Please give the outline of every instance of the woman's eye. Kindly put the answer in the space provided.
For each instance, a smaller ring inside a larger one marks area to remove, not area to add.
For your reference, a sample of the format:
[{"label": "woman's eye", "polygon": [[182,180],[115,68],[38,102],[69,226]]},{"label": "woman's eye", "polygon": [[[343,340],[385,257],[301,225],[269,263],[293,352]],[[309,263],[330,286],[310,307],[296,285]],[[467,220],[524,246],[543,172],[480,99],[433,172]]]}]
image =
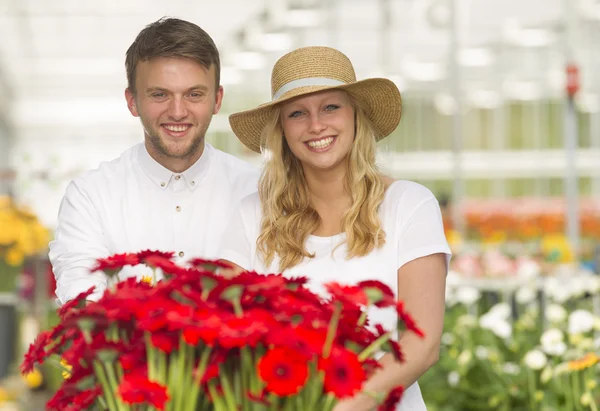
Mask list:
[{"label": "woman's eye", "polygon": [[303,114],[302,113],[301,111],[295,111],[291,113],[287,116],[290,118],[294,118],[298,117]]},{"label": "woman's eye", "polygon": [[339,108],[339,106],[334,104],[330,104],[325,107],[325,111],[333,111]]}]

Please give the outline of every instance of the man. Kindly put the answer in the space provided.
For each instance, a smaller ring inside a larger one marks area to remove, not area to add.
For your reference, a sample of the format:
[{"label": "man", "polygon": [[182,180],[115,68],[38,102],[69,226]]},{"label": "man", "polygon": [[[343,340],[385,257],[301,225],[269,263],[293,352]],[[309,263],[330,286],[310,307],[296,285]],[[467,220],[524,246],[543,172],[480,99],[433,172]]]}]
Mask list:
[{"label": "man", "polygon": [[[220,64],[218,51],[211,37],[196,24],[173,18],[164,18],[149,25],[141,31],[126,53],[127,88],[125,92],[128,107],[132,115],[140,118],[144,131],[144,142],[125,151],[118,159],[105,163],[71,182],[61,203],[55,239],[50,244],[50,257],[57,282],[56,294],[61,305],[93,286],[97,287],[89,299],[97,300],[108,286],[107,277],[102,273],[89,273],[96,259],[118,253],[135,252],[147,249],[175,252],[180,263],[192,257],[218,258],[218,245],[230,214],[240,199],[256,190],[259,171],[252,166],[205,143],[205,135],[213,115],[218,113],[223,97],[223,88],[220,84]],[[119,277],[152,275],[148,266],[135,266],[123,271]]]}]

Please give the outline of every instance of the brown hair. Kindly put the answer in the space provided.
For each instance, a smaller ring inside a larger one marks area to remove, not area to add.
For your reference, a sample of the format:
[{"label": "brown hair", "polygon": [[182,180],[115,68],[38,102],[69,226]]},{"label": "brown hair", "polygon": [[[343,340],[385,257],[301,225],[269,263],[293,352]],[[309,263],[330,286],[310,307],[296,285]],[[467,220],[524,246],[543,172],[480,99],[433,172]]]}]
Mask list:
[{"label": "brown hair", "polygon": [[220,60],[218,50],[213,40],[205,31],[195,24],[181,19],[164,17],[146,26],[138,35],[127,51],[125,63],[127,76],[128,86],[131,92],[135,94],[135,78],[137,63],[160,57],[176,57],[193,59],[207,69],[214,65],[215,69],[215,82],[217,89],[220,84]]}]

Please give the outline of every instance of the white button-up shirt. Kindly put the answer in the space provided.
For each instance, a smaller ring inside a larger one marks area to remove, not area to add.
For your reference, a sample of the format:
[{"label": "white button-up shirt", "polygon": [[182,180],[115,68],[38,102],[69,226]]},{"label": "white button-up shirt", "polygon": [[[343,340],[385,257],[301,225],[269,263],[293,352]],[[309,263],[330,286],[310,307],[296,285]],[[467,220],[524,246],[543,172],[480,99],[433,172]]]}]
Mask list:
[{"label": "white button-up shirt", "polygon": [[[71,182],[61,203],[55,237],[51,243],[49,255],[57,282],[58,303],[63,304],[94,285],[96,289],[90,299],[98,299],[108,286],[108,278],[102,273],[89,273],[96,259],[119,253],[136,252],[147,249],[174,252],[179,263],[194,257],[209,259],[219,258],[219,245],[230,216],[240,199],[257,190],[259,169],[233,156],[220,151],[207,144],[200,159],[183,173],[173,173],[151,158],[142,142],[126,151],[118,159],[104,163]],[[133,275],[140,277],[153,274],[147,266],[128,267],[119,274],[119,279]]]}]

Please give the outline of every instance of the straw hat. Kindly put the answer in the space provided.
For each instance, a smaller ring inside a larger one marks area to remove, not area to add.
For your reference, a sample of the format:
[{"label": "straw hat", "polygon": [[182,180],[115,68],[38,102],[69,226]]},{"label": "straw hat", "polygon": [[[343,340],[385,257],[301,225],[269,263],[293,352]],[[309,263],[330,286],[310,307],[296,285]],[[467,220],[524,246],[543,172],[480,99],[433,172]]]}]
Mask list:
[{"label": "straw hat", "polygon": [[366,108],[366,114],[375,128],[377,141],[387,136],[398,126],[402,112],[400,91],[392,81],[382,78],[374,78],[357,81],[354,69],[348,57],[336,49],[325,47],[304,47],[293,51],[280,58],[272,69],[271,90],[272,100],[253,109],[236,113],[229,116],[229,121],[233,131],[242,143],[255,152],[261,152],[261,133],[267,122],[270,107],[296,97],[328,89],[341,89],[346,90],[363,102]]}]

